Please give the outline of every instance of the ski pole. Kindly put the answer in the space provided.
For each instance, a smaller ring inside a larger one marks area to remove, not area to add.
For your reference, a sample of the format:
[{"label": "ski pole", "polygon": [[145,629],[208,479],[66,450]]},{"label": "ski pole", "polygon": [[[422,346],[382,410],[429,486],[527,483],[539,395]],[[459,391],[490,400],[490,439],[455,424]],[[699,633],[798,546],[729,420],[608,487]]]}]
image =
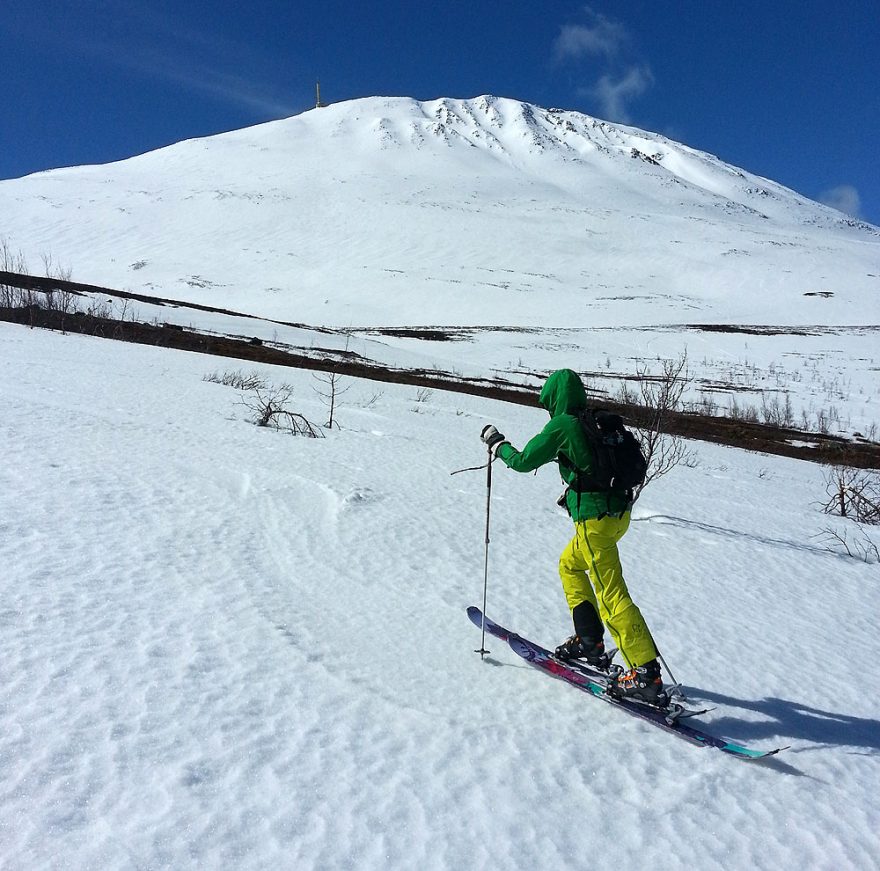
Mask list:
[{"label": "ski pole", "polygon": [[676,695],[682,699],[687,701],[687,698],[681,688],[681,684],[676,680],[661,652],[658,650],[658,657],[663,665],[664,668],[668,674],[673,684],[671,694]]},{"label": "ski pole", "polygon": [[677,697],[687,702],[687,697],[682,689],[682,686],[675,678],[656,642],[651,635],[651,640],[657,653],[657,657],[662,664],[672,682],[672,687],[669,693],[670,697]]},{"label": "ski pole", "polygon": [[492,464],[493,458],[490,449],[487,461],[487,496],[485,542],[484,579],[482,609],[481,644],[480,649],[476,650],[481,656],[481,661],[489,651],[485,647],[485,629],[487,596],[488,576],[488,566],[490,535],[489,536],[490,526],[491,490],[492,470]]},{"label": "ski pole", "polygon": [[[490,524],[492,464],[494,459],[490,448],[486,465],[487,473],[487,500],[486,517],[484,574],[482,620],[481,627],[481,648],[474,651],[481,654],[481,659],[490,652],[485,647],[485,632],[488,577],[488,563],[490,536],[489,537]],[[449,474],[454,475],[464,472],[477,471],[485,467],[480,466],[456,470]]]}]

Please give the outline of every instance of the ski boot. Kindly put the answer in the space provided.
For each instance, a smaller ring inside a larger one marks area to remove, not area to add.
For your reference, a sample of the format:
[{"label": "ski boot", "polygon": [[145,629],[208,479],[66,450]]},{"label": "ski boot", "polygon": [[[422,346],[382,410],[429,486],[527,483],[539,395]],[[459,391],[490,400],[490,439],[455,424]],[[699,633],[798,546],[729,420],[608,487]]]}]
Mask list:
[{"label": "ski boot", "polygon": [[646,663],[615,675],[608,689],[609,694],[621,699],[630,699],[656,707],[665,708],[669,705],[669,698],[664,690],[661,675],[660,667],[656,660]]},{"label": "ski boot", "polygon": [[592,642],[579,636],[574,635],[557,647],[554,654],[557,659],[564,661],[582,660],[592,668],[600,670],[607,670],[611,664],[611,658],[606,654],[604,641]]}]

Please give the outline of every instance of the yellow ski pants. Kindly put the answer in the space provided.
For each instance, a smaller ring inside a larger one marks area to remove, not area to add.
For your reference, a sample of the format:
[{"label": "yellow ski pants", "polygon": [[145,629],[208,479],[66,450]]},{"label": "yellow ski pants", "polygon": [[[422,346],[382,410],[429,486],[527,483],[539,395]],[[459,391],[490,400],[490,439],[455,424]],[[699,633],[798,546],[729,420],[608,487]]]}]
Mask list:
[{"label": "yellow ski pants", "polygon": [[658,654],[649,630],[639,610],[630,597],[623,574],[617,544],[630,525],[630,511],[620,516],[609,516],[577,522],[575,535],[560,556],[559,572],[570,611],[587,600],[591,603],[610,632],[624,659],[631,668],[656,659]]}]

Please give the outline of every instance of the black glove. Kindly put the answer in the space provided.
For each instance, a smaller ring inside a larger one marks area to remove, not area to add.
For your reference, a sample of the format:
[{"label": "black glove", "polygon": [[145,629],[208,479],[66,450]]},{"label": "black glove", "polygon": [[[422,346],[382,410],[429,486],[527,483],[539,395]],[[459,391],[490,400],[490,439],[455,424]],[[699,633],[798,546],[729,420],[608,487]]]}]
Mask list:
[{"label": "black glove", "polygon": [[500,433],[494,425],[489,424],[484,427],[481,432],[481,439],[487,446],[492,455],[496,456],[498,450],[502,444],[508,443],[503,434]]}]

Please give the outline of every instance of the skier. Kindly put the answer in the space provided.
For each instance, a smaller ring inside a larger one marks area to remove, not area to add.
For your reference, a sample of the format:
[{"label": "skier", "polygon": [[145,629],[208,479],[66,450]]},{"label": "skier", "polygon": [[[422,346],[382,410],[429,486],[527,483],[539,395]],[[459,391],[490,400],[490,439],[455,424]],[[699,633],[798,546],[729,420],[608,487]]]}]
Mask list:
[{"label": "skier", "polygon": [[550,422],[518,452],[491,423],[482,429],[481,438],[492,454],[516,472],[530,472],[551,461],[556,461],[567,488],[559,503],[565,505],[575,524],[575,535],[559,558],[559,572],[574,624],[574,635],[555,649],[556,656],[564,660],[583,658],[591,665],[606,669],[610,662],[605,654],[603,622],[609,630],[629,668],[614,679],[610,690],[616,695],[662,705],[666,702],[655,643],[641,614],[630,597],[623,574],[617,544],[630,525],[631,492],[615,490],[601,492],[576,490],[579,476],[590,473],[593,463],[593,452],[576,414],[587,407],[586,391],[578,375],[570,369],[561,369],[549,376],[539,396],[539,404],[550,413]]}]

